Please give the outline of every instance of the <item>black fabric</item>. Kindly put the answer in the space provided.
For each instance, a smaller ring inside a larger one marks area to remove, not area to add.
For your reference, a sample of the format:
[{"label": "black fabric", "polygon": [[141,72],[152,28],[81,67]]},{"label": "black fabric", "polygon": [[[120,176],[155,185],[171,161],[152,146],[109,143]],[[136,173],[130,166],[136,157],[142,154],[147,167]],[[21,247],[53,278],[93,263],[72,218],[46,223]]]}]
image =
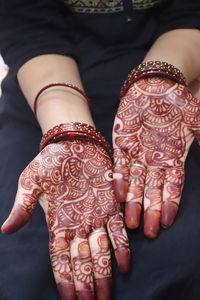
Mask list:
[{"label": "black fabric", "polygon": [[[134,13],[136,19],[131,22],[127,23],[123,13],[96,15],[88,15],[72,13],[65,7],[53,1],[26,1],[26,15],[29,11],[29,4],[36,9],[38,4],[41,10],[48,4],[46,12],[37,10],[37,19],[41,21],[40,26],[30,20],[35,18],[32,10],[32,17],[22,18],[23,11],[22,6],[18,7],[14,1],[1,1],[1,8],[9,8],[9,19],[4,9],[4,19],[0,19],[0,47],[5,59],[10,65],[10,70],[2,85],[2,94],[0,102],[0,224],[4,221],[13,204],[17,186],[18,177],[21,172],[39,151],[38,147],[41,136],[41,131],[19,88],[16,78],[16,71],[26,60],[43,53],[50,53],[48,46],[51,42],[53,46],[50,50],[57,53],[68,55],[78,49],[76,57],[85,89],[93,101],[94,111],[94,119],[97,126],[111,143],[112,124],[119,102],[119,93],[121,86],[129,71],[141,61],[153,42],[159,30],[164,33],[166,27],[159,25],[161,14],[174,7],[168,6]],[[113,300],[200,300],[200,242],[199,238],[200,226],[199,218],[200,212],[200,191],[199,187],[200,161],[199,147],[195,141],[190,151],[186,165],[186,181],[179,213],[173,226],[168,230],[161,230],[159,237],[154,240],[149,240],[143,236],[142,223],[138,230],[129,232],[130,242],[133,254],[133,271],[126,276],[119,274],[113,258],[114,273],[113,294]],[[50,265],[48,253],[48,234],[42,209],[38,206],[31,220],[22,230],[12,236],[0,235],[0,300],[59,300]],[[188,28],[200,26],[197,18],[200,9],[194,1],[188,1],[188,5],[194,8],[192,21],[185,18]],[[180,10],[176,11],[176,17],[173,22],[177,21],[181,8],[180,1],[173,1],[174,5],[179,5]],[[64,27],[63,34],[57,33],[57,28]],[[46,37],[38,42],[37,34]],[[20,11],[20,17],[16,23],[16,17]],[[30,41],[35,36],[34,43]]]},{"label": "black fabric", "polygon": [[16,72],[25,62],[34,57],[43,54],[56,54],[69,55],[75,57],[75,47],[73,47],[70,36],[71,28],[71,24],[66,19],[66,15],[63,14],[59,1],[51,0],[28,0],[30,1],[22,0],[14,1],[16,0],[0,0],[0,51],[6,63],[12,68],[12,72]]},{"label": "black fabric", "polygon": [[189,1],[187,0],[169,0],[163,5],[161,10],[159,14],[159,26],[157,32],[157,36],[171,30],[178,29],[195,28],[200,29],[200,1],[198,0]]},{"label": "black fabric", "polygon": [[[0,0],[0,51],[6,63],[12,68],[12,72],[16,72],[25,62],[34,57],[43,54],[49,54],[53,53],[71,56],[78,60],[77,46],[73,44],[75,22],[72,14],[66,6],[60,0],[17,0]],[[130,16],[134,24],[131,28],[133,34],[128,37],[134,41],[139,37],[145,43],[149,35],[151,36],[153,30],[155,37],[167,31],[178,28],[200,28],[200,0],[167,0],[161,5],[157,5],[153,8],[144,10],[137,10]],[[100,30],[102,35],[107,33],[111,28],[115,31],[115,19],[111,24],[110,14],[92,14],[76,14],[80,16],[85,25],[90,24],[90,19],[95,19],[95,24],[94,28]],[[119,18],[121,26],[122,20],[126,23],[130,13],[130,6],[128,0],[125,9],[125,13],[129,12],[126,18]],[[124,13],[116,13],[115,18],[120,15],[124,15]],[[90,28],[91,33],[99,34]],[[141,34],[141,27],[145,27]],[[115,34],[118,35],[117,29]],[[104,25],[104,17],[106,21]]]}]

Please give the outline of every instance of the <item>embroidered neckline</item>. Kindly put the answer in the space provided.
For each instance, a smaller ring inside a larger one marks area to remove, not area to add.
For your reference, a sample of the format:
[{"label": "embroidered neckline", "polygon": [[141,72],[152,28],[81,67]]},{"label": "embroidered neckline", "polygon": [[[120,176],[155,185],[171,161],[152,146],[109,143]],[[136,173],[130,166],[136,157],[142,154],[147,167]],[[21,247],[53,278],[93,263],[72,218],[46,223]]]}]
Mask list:
[{"label": "embroidered neckline", "polygon": [[[63,0],[63,1],[69,8],[71,10],[75,12],[84,13],[110,13],[119,12],[123,11],[123,1],[121,0]],[[137,10],[146,9],[150,8],[160,3],[166,1],[164,0],[132,0],[133,4],[133,9]]]}]

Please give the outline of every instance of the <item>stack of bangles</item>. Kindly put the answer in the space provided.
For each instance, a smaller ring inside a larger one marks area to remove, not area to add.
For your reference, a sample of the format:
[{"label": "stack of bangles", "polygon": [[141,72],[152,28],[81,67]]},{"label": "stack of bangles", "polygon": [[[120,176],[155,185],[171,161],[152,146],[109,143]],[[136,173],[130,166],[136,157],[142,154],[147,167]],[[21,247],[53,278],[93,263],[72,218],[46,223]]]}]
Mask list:
[{"label": "stack of bangles", "polygon": [[101,145],[106,151],[109,155],[111,159],[112,157],[112,153],[111,149],[109,145],[105,139],[101,134],[100,132],[96,131],[96,129],[92,126],[84,123],[76,122],[69,122],[63,124],[57,125],[55,126],[46,133],[42,138],[40,145],[40,150],[44,149],[47,145],[61,141],[69,139],[71,137],[78,137],[87,138],[93,140]]},{"label": "stack of bangles", "polygon": [[[98,133],[93,126],[84,123],[76,122],[70,122],[55,126],[46,133],[43,137],[40,144],[40,151],[49,144],[59,142],[57,141],[65,140],[70,137],[79,137],[88,138],[94,140],[103,146],[112,159],[112,152],[109,145],[99,131]],[[184,77],[180,70],[175,67],[167,62],[155,61],[149,61],[141,64],[132,70],[124,84],[121,91],[121,97],[123,97],[134,82],[138,81],[139,79],[151,77],[163,77],[168,78],[176,82],[185,86],[187,85]],[[37,94],[34,103],[34,112],[36,116],[36,108],[38,99],[42,92],[51,87],[58,86],[64,86],[75,90],[81,94],[87,102],[90,108],[91,107],[91,103],[89,98],[86,93],[79,88],[71,84],[67,83],[51,83],[41,89]]]},{"label": "stack of bangles", "polygon": [[170,64],[166,62],[158,61],[150,61],[142,63],[132,70],[128,76],[127,80],[125,81],[123,86],[121,90],[121,97],[123,97],[129,89],[132,84],[140,79],[152,77],[163,77],[168,78],[176,82],[185,86],[187,86],[186,80],[184,76],[179,69]]}]

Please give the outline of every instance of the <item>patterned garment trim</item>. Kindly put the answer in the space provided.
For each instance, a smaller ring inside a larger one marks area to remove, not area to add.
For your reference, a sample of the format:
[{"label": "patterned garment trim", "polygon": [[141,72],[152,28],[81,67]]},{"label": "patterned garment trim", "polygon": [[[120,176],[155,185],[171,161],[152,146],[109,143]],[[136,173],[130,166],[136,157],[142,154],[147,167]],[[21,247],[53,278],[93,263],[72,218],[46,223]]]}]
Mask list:
[{"label": "patterned garment trim", "polygon": [[[123,1],[121,0],[63,0],[63,1],[72,11],[82,13],[114,13],[123,11]],[[133,9],[137,10],[150,8],[162,2],[167,1],[165,0],[132,0],[133,4]]]}]

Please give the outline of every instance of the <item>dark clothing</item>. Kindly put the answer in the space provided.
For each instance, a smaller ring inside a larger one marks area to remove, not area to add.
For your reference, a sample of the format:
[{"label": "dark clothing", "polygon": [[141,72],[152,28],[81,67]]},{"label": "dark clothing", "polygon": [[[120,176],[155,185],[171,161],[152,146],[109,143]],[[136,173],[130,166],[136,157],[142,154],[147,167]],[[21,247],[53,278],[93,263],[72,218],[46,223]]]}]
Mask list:
[{"label": "dark clothing", "polygon": [[[105,51],[113,50],[116,47],[120,47],[121,53],[129,42],[134,48],[142,47],[146,50],[155,37],[167,31],[178,28],[200,28],[200,0],[141,0],[133,1],[135,9],[130,10],[130,6],[131,0],[120,1],[118,0],[99,0],[93,1],[63,0],[63,2],[58,0],[0,0],[0,50],[5,61],[13,71],[17,71],[26,61],[33,57],[41,54],[54,53],[72,56],[78,60],[83,59],[87,62],[86,53],[92,54],[92,58],[96,61],[95,51],[99,52],[102,47],[104,52],[101,51],[101,58]],[[110,11],[116,11],[119,5],[119,13],[109,13],[105,3],[113,8]],[[83,55],[78,47],[89,46],[90,52],[87,48]],[[79,11],[81,6],[84,13],[73,13],[72,11]],[[127,22],[127,17],[132,17],[132,22]],[[120,12],[120,7],[123,7],[124,2],[124,10]],[[100,14],[97,8],[102,6]],[[92,7],[96,13],[90,13]],[[84,2],[88,4],[83,5]]]},{"label": "dark clothing", "polygon": [[[148,1],[134,1],[136,7],[130,8],[131,1],[84,1],[104,5],[98,13],[95,7],[81,6],[79,1],[68,0],[64,3],[54,0],[0,0],[0,48],[5,61],[11,69],[2,84],[2,96],[0,102],[0,195],[1,199],[0,222],[4,221],[12,207],[17,187],[17,180],[21,172],[39,151],[39,143],[41,136],[41,131],[19,88],[16,77],[16,72],[27,60],[42,54],[55,53],[74,57],[78,63],[84,87],[93,102],[94,110],[94,119],[97,127],[110,142],[114,118],[119,102],[119,94],[120,88],[128,73],[133,67],[140,63],[155,39],[161,34],[172,29],[185,28],[200,28],[200,0]],[[125,276],[119,274],[113,260],[114,268],[113,300],[200,300],[200,242],[199,238],[200,228],[199,216],[200,212],[200,192],[198,178],[200,171],[200,156],[198,146],[193,143],[186,165],[186,181],[179,213],[173,226],[168,230],[161,230],[159,237],[154,240],[149,240],[143,236],[142,227],[135,231],[129,231],[130,242],[133,254],[133,272]],[[51,269],[48,254],[48,234],[42,209],[38,206],[31,220],[22,230],[11,236],[1,235],[0,250],[0,300],[59,300]],[[117,3],[112,8],[115,12],[109,10],[109,2]]]}]

